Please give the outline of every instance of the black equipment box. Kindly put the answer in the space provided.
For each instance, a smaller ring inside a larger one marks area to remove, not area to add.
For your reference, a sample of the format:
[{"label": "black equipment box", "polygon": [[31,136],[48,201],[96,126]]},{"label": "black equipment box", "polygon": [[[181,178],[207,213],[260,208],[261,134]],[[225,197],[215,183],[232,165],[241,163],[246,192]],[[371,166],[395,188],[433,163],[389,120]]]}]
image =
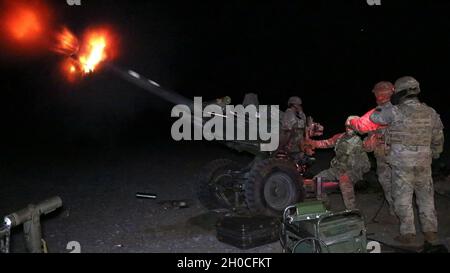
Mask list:
[{"label": "black equipment box", "polygon": [[217,239],[222,242],[242,249],[249,249],[279,241],[280,227],[280,220],[276,218],[263,216],[256,216],[251,217],[247,216],[226,216],[218,221],[217,226]]}]

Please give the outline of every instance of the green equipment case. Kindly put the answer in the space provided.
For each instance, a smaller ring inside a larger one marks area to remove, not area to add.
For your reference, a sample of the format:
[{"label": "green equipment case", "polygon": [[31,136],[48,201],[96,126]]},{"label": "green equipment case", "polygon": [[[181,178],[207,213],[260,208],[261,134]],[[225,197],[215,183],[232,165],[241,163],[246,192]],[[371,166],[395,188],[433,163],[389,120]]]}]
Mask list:
[{"label": "green equipment case", "polygon": [[298,253],[367,253],[367,248],[366,229],[363,217],[359,211],[355,210],[349,210],[336,213],[327,211],[324,205],[321,201],[313,201],[298,204],[294,206],[289,207],[284,211],[281,232],[281,243],[285,252]]}]

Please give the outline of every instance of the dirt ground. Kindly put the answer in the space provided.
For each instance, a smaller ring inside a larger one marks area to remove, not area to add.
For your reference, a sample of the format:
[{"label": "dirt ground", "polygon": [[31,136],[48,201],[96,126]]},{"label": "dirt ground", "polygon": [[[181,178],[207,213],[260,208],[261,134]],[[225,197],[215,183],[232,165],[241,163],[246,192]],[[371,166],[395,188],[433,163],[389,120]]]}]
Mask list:
[{"label": "dirt ground", "polygon": [[[236,253],[242,252],[257,253],[281,252],[280,243],[276,243],[244,251],[222,243],[216,240],[214,225],[216,217],[204,210],[196,200],[193,187],[198,170],[211,159],[228,157],[246,162],[247,157],[236,154],[216,144],[194,143],[173,143],[165,147],[157,145],[121,148],[107,151],[91,149],[53,153],[39,153],[28,151],[5,153],[1,163],[0,214],[1,216],[58,194],[62,199],[65,207],[42,219],[43,231],[50,252],[68,253],[67,244],[72,241],[80,242],[81,252],[94,253],[205,252]],[[367,219],[369,237],[389,243],[393,243],[393,238],[397,235],[398,225],[383,223],[388,213],[385,205],[378,216],[379,224],[370,221],[380,207],[382,200],[381,192],[358,192],[357,199],[358,205]],[[450,241],[450,199],[441,195],[435,195],[439,219],[441,241],[449,246]],[[24,252],[23,233],[20,228],[13,229],[12,252]],[[332,210],[341,210],[344,206],[338,193],[331,196]],[[144,200],[135,198],[136,192],[156,193],[159,197],[155,200]],[[315,169],[328,165],[329,154],[319,155]],[[172,206],[170,200],[183,200],[187,202],[188,207],[182,209]],[[382,247],[382,251],[391,252],[393,250]]]}]

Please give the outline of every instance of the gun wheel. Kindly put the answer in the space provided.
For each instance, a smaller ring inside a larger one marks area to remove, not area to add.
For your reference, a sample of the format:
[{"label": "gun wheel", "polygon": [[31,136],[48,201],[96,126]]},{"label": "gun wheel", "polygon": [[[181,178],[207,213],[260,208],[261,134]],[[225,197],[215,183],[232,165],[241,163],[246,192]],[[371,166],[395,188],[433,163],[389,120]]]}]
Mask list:
[{"label": "gun wheel", "polygon": [[203,168],[198,178],[198,184],[197,193],[200,203],[206,208],[211,210],[213,209],[234,208],[239,202],[239,196],[236,192],[235,182],[234,181],[233,172],[236,172],[240,170],[240,166],[234,161],[226,159],[219,159],[211,162]]},{"label": "gun wheel", "polygon": [[244,187],[246,201],[251,213],[277,216],[281,216],[285,208],[290,205],[303,201],[304,197],[303,179],[301,175],[298,171],[295,164],[289,160],[272,158],[256,163],[249,172],[248,179]]}]

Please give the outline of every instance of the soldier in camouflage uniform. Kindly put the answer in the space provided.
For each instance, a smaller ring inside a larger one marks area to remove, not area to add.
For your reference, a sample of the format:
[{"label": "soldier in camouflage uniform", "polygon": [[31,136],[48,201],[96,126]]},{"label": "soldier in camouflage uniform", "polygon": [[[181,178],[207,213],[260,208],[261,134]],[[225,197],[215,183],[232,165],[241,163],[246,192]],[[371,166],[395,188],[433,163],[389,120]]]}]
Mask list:
[{"label": "soldier in camouflage uniform", "polygon": [[404,77],[397,80],[395,84],[395,93],[393,97],[394,106],[380,107],[371,115],[371,120],[376,123],[388,126],[388,142],[390,146],[389,162],[392,168],[392,191],[396,213],[400,220],[400,236],[395,239],[406,244],[415,243],[416,230],[414,222],[413,195],[415,194],[422,228],[427,242],[434,243],[438,240],[437,233],[438,227],[434,201],[434,192],[431,167],[432,159],[438,159],[443,149],[444,138],[443,125],[439,116],[435,110],[419,101],[420,86],[417,80],[411,77]]},{"label": "soldier in camouflage uniform", "polygon": [[[362,134],[368,134],[363,145],[367,153],[368,152],[373,152],[376,159],[378,180],[382,187],[384,192],[385,198],[388,203],[391,216],[395,217],[394,205],[391,190],[391,183],[392,185],[391,176],[392,170],[388,162],[388,157],[387,153],[385,136],[386,134],[386,126],[373,123],[370,119],[371,114],[376,110],[373,109],[360,118],[351,120],[350,125],[352,128]],[[378,107],[390,107],[392,106],[390,101],[395,89],[394,85],[390,82],[382,81],[375,85],[372,91],[374,93]]]},{"label": "soldier in camouflage uniform", "polygon": [[336,155],[331,162],[331,168],[330,168],[319,173],[316,177],[320,177],[324,180],[330,180],[328,181],[338,180],[344,203],[346,208],[351,210],[356,208],[356,203],[354,189],[354,184],[363,178],[363,175],[370,170],[370,162],[366,153],[363,148],[363,143],[360,137],[349,126],[349,121],[358,117],[349,117],[346,123],[346,132],[344,133],[338,134],[331,138],[326,140],[309,140],[307,144],[313,148],[325,149],[334,147]]},{"label": "soldier in camouflage uniform", "polygon": [[300,153],[300,146],[303,142],[304,138],[306,123],[306,116],[303,111],[302,104],[302,100],[298,97],[291,97],[288,102],[288,108],[285,112],[282,118],[279,150],[291,154],[296,154]]}]

